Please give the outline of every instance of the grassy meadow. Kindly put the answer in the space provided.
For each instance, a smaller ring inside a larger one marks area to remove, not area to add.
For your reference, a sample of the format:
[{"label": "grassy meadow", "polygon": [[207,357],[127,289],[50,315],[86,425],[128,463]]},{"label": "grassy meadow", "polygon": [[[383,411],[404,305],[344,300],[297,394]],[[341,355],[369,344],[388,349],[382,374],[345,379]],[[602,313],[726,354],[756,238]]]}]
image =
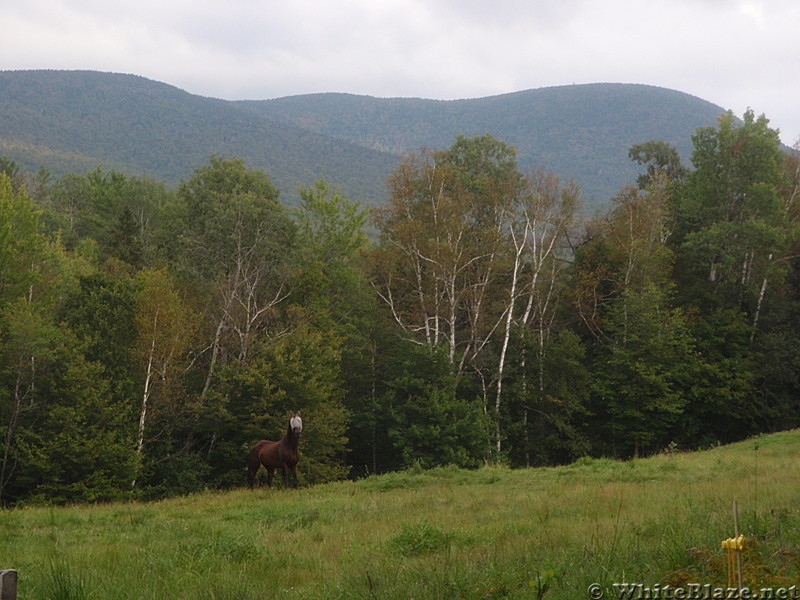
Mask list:
[{"label": "grassy meadow", "polygon": [[587,458],[565,467],[515,470],[489,467],[474,471],[444,468],[427,471],[410,471],[293,490],[212,492],[156,502],[62,507],[28,507],[0,511],[0,568],[18,569],[20,600],[138,599],[399,599],[588,598],[588,584],[597,582],[607,589],[606,598],[616,598],[610,584],[624,581],[648,584],[727,583],[726,560],[719,542],[733,535],[732,501],[739,501],[741,530],[747,537],[743,560],[745,583],[753,587],[791,585],[800,581],[800,431],[790,431],[696,453],[673,453],[623,462]]}]

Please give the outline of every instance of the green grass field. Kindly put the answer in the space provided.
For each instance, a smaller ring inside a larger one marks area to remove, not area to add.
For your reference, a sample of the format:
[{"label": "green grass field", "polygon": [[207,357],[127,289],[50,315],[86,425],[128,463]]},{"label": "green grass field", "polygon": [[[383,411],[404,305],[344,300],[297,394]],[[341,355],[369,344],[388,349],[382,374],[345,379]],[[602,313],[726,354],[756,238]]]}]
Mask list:
[{"label": "green grass field", "polygon": [[739,501],[740,530],[748,537],[743,559],[745,583],[753,587],[791,585],[800,581],[800,431],[790,431],[696,453],[673,453],[624,462],[588,458],[566,467],[514,470],[487,467],[473,472],[446,468],[423,472],[405,472],[294,490],[213,492],[157,502],[63,507],[32,507],[0,511],[0,568],[18,569],[20,600],[111,599],[211,599],[322,598],[398,599],[588,598],[587,586],[595,581],[607,589],[606,598],[616,598],[611,585],[616,582],[682,585],[690,582],[726,585],[726,559],[719,542],[733,535],[733,500]]}]

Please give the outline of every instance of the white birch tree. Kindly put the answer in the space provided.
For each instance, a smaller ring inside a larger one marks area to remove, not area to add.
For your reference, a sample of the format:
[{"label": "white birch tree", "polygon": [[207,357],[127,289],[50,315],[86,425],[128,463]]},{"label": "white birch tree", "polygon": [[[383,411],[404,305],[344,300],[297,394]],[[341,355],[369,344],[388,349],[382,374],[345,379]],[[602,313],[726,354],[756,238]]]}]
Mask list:
[{"label": "white birch tree", "polygon": [[[136,451],[140,466],[145,445],[147,428],[150,421],[154,402],[167,403],[173,400],[188,362],[188,351],[197,332],[197,319],[175,286],[168,272],[163,269],[146,269],[137,275],[140,287],[136,301],[136,312],[135,317],[138,336],[136,353],[141,363],[143,377],[136,443]],[[131,487],[136,485],[135,477]]]},{"label": "white birch tree", "polygon": [[413,342],[436,348],[444,344],[450,364],[458,375],[468,368],[478,368],[478,359],[502,321],[495,309],[499,277],[506,261],[505,226],[512,203],[522,188],[523,179],[517,168],[513,149],[489,136],[474,138],[459,138],[449,150],[442,152],[421,152],[407,157],[390,179],[391,201],[377,213],[376,222],[381,233],[381,245],[376,254],[375,290],[387,304],[396,322]]},{"label": "white birch tree", "polygon": [[[556,176],[539,168],[527,177],[526,188],[515,203],[508,222],[507,237],[513,251],[507,286],[508,294],[498,360],[494,407],[498,424],[503,398],[503,387],[508,349],[514,329],[533,332],[537,340],[537,391],[540,396],[544,394],[544,382],[543,369],[547,338],[551,332],[562,269],[570,254],[569,235],[575,226],[580,200],[580,192],[574,182],[563,182]],[[527,390],[527,357],[524,344],[521,358],[522,389]],[[498,426],[495,443],[498,453],[502,448],[502,439]],[[524,409],[526,429],[529,410]]]}]

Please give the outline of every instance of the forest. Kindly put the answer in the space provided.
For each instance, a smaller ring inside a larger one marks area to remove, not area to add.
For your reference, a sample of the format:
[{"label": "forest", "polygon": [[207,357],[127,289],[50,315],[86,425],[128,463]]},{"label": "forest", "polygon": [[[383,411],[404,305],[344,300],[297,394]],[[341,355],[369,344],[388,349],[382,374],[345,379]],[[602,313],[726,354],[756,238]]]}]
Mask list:
[{"label": "forest", "polygon": [[278,439],[295,410],[303,416],[301,483],[307,484],[409,468],[495,464],[517,467],[563,464],[584,456],[632,457],[715,445],[800,425],[800,197],[800,156],[785,151],[766,117],[749,111],[739,120],[730,112],[694,134],[690,167],[668,143],[646,139],[629,150],[642,175],[612,198],[604,215],[586,216],[578,186],[542,169],[521,173],[514,147],[490,135],[457,138],[449,148],[405,154],[388,179],[389,201],[371,210],[321,180],[299,191],[300,203],[288,208],[268,175],[234,156],[212,156],[177,186],[102,168],[55,178],[45,169],[24,173],[12,157],[0,158],[0,505],[154,499],[211,488],[224,489],[245,485],[247,449],[259,439]]}]

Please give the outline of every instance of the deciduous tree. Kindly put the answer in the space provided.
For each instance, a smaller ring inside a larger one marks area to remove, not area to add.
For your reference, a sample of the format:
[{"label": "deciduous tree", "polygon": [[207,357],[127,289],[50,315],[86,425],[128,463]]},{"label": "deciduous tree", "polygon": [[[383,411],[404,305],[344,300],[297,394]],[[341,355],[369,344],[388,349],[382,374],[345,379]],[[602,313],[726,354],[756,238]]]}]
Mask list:
[{"label": "deciduous tree", "polygon": [[505,267],[504,230],[512,203],[522,190],[523,179],[517,168],[514,149],[489,136],[475,138],[460,137],[449,150],[435,153],[424,152],[407,157],[390,178],[392,197],[388,205],[378,212],[377,224],[381,234],[381,247],[376,254],[376,288],[409,338],[432,349],[445,345],[450,363],[459,374],[475,363],[501,320],[490,307],[500,271]]},{"label": "deciduous tree", "polygon": [[283,328],[276,316],[277,307],[288,297],[293,245],[294,228],[285,209],[277,201],[278,191],[263,172],[248,169],[241,159],[227,159],[214,156],[207,165],[196,170],[193,177],[181,185],[178,193],[183,209],[181,224],[181,258],[185,274],[193,275],[194,282],[207,297],[214,299],[204,308],[211,327],[210,340],[205,350],[209,355],[200,398],[205,398],[210,390],[219,361],[223,354],[240,362],[246,361],[251,347],[257,336],[279,336]]}]

